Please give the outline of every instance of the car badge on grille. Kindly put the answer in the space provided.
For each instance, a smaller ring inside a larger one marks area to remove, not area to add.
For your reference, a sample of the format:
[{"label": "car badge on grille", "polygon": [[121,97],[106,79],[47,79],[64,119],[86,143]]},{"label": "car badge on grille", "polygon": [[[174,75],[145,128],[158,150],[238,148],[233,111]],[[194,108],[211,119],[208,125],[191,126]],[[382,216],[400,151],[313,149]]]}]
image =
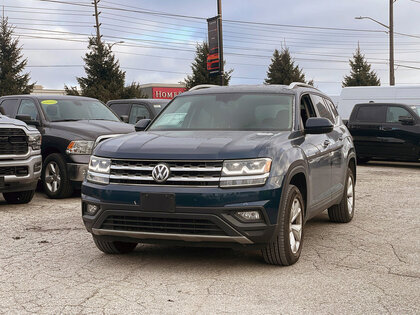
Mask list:
[{"label": "car badge on grille", "polygon": [[170,171],[169,167],[165,164],[158,164],[153,168],[152,175],[153,178],[156,182],[161,183],[165,182],[169,177],[170,173]]}]

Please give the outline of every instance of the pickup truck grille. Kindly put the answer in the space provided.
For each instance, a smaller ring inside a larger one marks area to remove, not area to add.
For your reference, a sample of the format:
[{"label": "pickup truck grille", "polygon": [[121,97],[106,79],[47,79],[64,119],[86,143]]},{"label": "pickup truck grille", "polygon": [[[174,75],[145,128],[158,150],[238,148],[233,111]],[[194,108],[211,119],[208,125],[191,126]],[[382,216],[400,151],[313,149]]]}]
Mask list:
[{"label": "pickup truck grille", "polygon": [[[152,185],[189,186],[218,186],[219,184],[223,162],[221,161],[170,161],[130,160],[112,160],[110,178],[110,183],[145,185]],[[157,183],[152,176],[152,172],[155,166],[162,163],[166,164],[170,170],[170,177],[163,183]]]},{"label": "pickup truck grille", "polygon": [[26,166],[14,166],[10,167],[0,167],[0,176],[8,176],[12,175],[19,176],[24,176],[28,175],[28,167]]},{"label": "pickup truck grille", "polygon": [[165,218],[158,217],[126,216],[117,216],[113,215],[107,217],[105,221],[102,224],[101,229],[111,230],[126,231],[161,233],[181,234],[200,235],[225,235],[227,234],[214,223],[209,220],[203,219]]},{"label": "pickup truck grille", "polygon": [[0,155],[25,155],[28,151],[28,146],[26,133],[22,129],[14,128],[0,128]]}]

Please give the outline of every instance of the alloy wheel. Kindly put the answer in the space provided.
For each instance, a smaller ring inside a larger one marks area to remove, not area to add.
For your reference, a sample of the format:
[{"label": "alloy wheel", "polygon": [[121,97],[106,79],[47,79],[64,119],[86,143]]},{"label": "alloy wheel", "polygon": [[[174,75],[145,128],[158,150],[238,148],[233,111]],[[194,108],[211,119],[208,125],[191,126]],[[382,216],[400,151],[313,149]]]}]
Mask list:
[{"label": "alloy wheel", "polygon": [[61,178],[60,169],[57,163],[53,161],[52,161],[46,166],[45,175],[45,182],[47,187],[50,192],[54,193],[58,191],[60,187],[61,183]]},{"label": "alloy wheel", "polygon": [[348,211],[350,215],[352,214],[354,206],[354,187],[353,180],[351,176],[348,177],[347,188],[347,205]]},{"label": "alloy wheel", "polygon": [[292,203],[290,215],[289,232],[289,238],[291,250],[293,254],[296,254],[300,248],[302,236],[303,219],[303,215],[302,206],[300,201],[296,196]]}]

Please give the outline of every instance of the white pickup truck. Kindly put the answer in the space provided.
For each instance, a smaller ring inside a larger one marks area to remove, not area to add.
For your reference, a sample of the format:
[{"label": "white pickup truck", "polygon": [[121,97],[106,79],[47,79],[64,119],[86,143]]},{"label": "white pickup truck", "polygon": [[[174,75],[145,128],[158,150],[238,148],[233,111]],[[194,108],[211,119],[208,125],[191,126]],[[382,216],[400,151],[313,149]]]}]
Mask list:
[{"label": "white pickup truck", "polygon": [[41,173],[42,164],[41,149],[41,136],[36,128],[28,126],[23,122],[19,120],[12,119],[0,113],[0,192],[8,203],[17,204],[29,203],[32,199]]}]

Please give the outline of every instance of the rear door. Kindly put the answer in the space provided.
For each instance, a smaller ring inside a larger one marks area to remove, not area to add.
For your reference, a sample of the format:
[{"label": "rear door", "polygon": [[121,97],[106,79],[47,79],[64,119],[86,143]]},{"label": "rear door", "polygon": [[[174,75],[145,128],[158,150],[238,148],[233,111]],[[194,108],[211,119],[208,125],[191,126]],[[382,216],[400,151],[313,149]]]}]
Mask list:
[{"label": "rear door", "polygon": [[353,137],[357,155],[359,157],[379,157],[384,156],[386,150],[385,150],[381,136],[382,132],[381,129],[382,125],[385,121],[386,111],[386,106],[381,105],[367,104],[365,105],[357,106],[349,121],[349,128]]},{"label": "rear door", "polygon": [[383,142],[384,152],[385,157],[394,159],[411,160],[417,160],[419,157],[419,152],[420,132],[418,124],[411,125],[403,124],[400,120],[401,117],[411,117],[416,123],[416,118],[412,113],[402,106],[396,105],[388,105],[386,111],[386,120],[382,125],[382,131],[381,138]]}]

